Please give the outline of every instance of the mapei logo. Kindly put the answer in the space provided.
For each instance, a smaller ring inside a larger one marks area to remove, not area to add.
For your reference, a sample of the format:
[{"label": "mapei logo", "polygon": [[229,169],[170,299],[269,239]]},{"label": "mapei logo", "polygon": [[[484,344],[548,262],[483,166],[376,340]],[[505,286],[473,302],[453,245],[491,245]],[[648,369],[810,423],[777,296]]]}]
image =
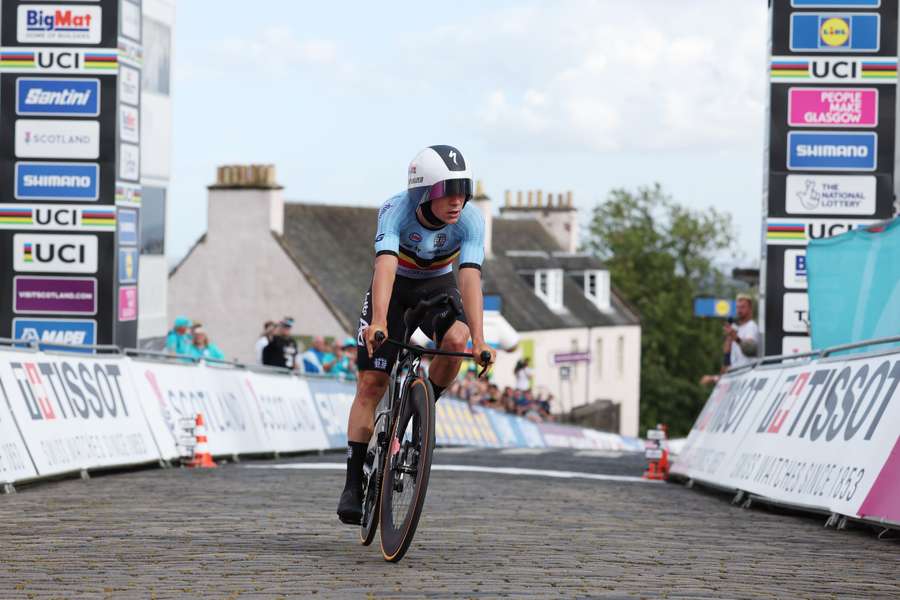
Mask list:
[{"label": "mapei logo", "polygon": [[842,83],[892,81],[897,79],[897,57],[885,58],[870,57],[857,59],[847,58],[824,58],[787,56],[789,57],[773,57],[770,66],[770,76],[773,81],[832,83]]},{"label": "mapei logo", "polygon": [[880,15],[868,13],[793,13],[791,17],[790,50],[794,52],[878,52],[880,44]]},{"label": "mapei logo", "polygon": [[100,84],[99,79],[28,78],[22,77],[16,80],[16,113],[21,116],[56,116],[95,117],[99,115],[100,97]]},{"label": "mapei logo", "polygon": [[[49,349],[59,349],[59,345],[88,345],[96,343],[96,324],[95,320],[79,319],[37,319],[15,318],[13,322],[13,334],[14,338],[32,342],[56,344]],[[93,352],[89,349],[79,349],[75,351],[88,352]]]},{"label": "mapei logo", "polygon": [[3,48],[0,52],[0,67],[6,72],[35,73],[33,72],[66,74],[73,73],[103,73],[116,74],[118,70],[118,50],[99,50],[39,48]]},{"label": "mapei logo", "polygon": [[75,163],[17,162],[15,166],[14,189],[14,197],[19,200],[93,201],[99,200],[99,168],[98,164]]},{"label": "mapei logo", "polygon": [[35,5],[31,4],[18,6],[17,33],[18,43],[61,44],[97,44],[101,43],[102,11],[99,6],[54,5],[46,4]]},{"label": "mapei logo", "polygon": [[18,233],[13,235],[13,269],[17,272],[46,273],[96,273],[98,266],[98,239],[96,235],[59,235]]},{"label": "mapei logo", "polygon": [[9,205],[0,205],[0,229],[37,230],[88,230],[111,231],[115,229],[116,221],[115,207],[107,206],[75,205],[64,206],[44,205],[29,206]]}]

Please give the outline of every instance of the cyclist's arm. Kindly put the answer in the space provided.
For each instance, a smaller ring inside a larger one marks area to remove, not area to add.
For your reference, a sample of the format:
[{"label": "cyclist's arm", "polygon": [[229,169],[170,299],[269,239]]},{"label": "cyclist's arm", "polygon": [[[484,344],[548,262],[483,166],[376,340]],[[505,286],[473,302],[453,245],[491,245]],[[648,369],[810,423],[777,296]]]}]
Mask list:
[{"label": "cyclist's arm", "polygon": [[472,340],[473,348],[477,348],[484,344],[483,321],[483,297],[481,283],[481,271],[476,268],[460,268],[459,273],[459,284],[465,313]]},{"label": "cyclist's arm", "polygon": [[376,257],[372,289],[373,315],[372,320],[373,324],[386,325],[388,309],[390,301],[398,263],[398,256],[388,253],[384,253]]}]

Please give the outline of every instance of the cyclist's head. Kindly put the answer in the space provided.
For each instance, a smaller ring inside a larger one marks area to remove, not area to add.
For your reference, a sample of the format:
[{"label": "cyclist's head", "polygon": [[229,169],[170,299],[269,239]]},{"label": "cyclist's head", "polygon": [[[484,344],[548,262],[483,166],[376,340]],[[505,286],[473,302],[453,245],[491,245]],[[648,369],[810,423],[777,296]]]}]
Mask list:
[{"label": "cyclist's head", "polygon": [[434,224],[443,224],[452,223],[457,220],[466,202],[471,199],[473,187],[471,173],[461,152],[452,146],[444,145],[435,145],[424,149],[416,155],[410,164],[408,174],[408,191],[416,206],[421,208],[425,217]]}]

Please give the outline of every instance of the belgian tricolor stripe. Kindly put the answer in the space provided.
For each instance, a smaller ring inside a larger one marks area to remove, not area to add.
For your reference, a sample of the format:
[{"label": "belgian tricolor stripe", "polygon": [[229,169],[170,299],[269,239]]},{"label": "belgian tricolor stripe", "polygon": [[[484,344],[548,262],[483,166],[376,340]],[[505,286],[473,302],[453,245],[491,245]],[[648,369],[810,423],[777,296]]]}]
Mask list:
[{"label": "belgian tricolor stripe", "polygon": [[406,268],[426,271],[443,269],[452,263],[459,254],[459,250],[446,257],[440,257],[430,262],[423,263],[424,261],[406,253],[401,250],[398,257],[398,261],[400,265]]}]

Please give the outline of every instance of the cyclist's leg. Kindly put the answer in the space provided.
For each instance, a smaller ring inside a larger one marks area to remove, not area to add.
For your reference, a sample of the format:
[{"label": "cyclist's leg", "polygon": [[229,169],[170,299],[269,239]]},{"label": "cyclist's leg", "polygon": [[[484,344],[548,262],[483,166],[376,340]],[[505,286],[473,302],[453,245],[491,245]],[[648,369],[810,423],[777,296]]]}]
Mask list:
[{"label": "cyclist's leg", "polygon": [[[436,309],[426,314],[420,326],[424,333],[435,342],[441,350],[457,352],[465,352],[470,334],[464,312],[445,331],[435,331],[433,327],[435,318],[443,309]],[[453,357],[437,356],[432,361],[429,367],[429,379],[435,392],[435,399],[439,398],[441,394],[454,380],[458,374],[462,359]],[[445,293],[456,298],[460,306],[462,306],[461,294],[457,286],[455,278],[451,273],[434,279],[422,293],[423,297],[429,297],[441,293]]]},{"label": "cyclist's leg", "polygon": [[[359,372],[356,392],[348,420],[348,433],[347,470],[344,489],[341,495],[337,513],[344,523],[358,524],[362,514],[362,491],[363,469],[369,440],[372,434],[375,411],[388,386],[389,374],[399,350],[393,345],[383,345],[370,357],[367,351],[363,335],[364,330],[371,321],[371,289],[366,294],[360,319],[357,341],[357,364]],[[392,337],[397,335],[398,326],[402,332],[402,307],[395,301],[392,293],[392,301],[388,313],[388,335]]]}]

